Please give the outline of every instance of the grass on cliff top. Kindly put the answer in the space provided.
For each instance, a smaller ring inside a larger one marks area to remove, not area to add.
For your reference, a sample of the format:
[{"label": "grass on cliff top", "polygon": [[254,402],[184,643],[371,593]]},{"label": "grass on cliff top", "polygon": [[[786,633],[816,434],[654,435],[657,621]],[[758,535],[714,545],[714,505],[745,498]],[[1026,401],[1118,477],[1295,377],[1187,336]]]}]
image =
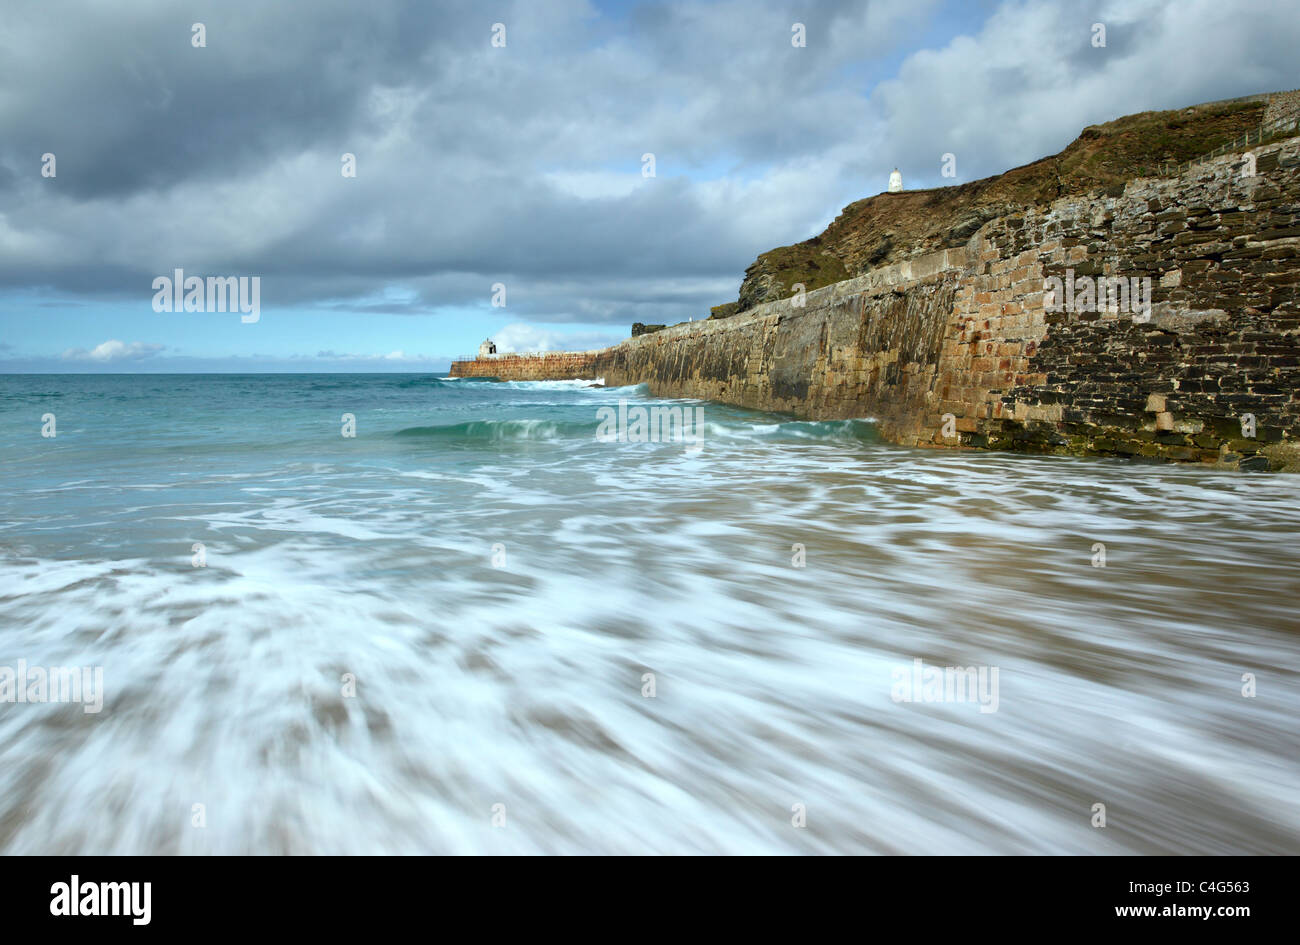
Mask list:
[{"label": "grass on cliff top", "polygon": [[762,256],[767,265],[766,271],[784,290],[783,297],[793,294],[795,283],[802,283],[808,292],[851,277],[842,260],[823,249],[816,240],[802,243],[772,250]]},{"label": "grass on cliff top", "polygon": [[1175,111],[1141,113],[1084,129],[1079,138],[1057,156],[1061,177],[1077,186],[1069,188],[1071,193],[1125,183],[1133,178],[1156,173],[1161,164],[1186,162],[1240,138],[1247,132],[1259,129],[1266,106],[1265,102],[1248,102],[1194,107]]}]

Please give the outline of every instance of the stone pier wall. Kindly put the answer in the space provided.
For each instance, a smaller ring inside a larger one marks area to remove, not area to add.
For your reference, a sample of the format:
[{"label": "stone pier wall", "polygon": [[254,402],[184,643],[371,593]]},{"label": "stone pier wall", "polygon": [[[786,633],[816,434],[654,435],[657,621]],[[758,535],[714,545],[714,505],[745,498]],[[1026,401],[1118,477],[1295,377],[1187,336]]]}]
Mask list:
[{"label": "stone pier wall", "polygon": [[[1300,138],[1257,148],[1254,176],[1244,176],[1241,155],[1226,155],[1175,178],[1136,179],[1120,190],[1058,200],[1045,211],[999,218],[984,225],[966,245],[893,265],[792,299],[763,304],[741,315],[671,327],[600,351],[456,363],[453,375],[529,379],[603,376],[610,385],[647,383],[655,395],[702,398],[816,419],[875,417],[885,438],[901,443],[1281,466],[1300,437]],[[1101,276],[1151,281],[1150,310],[1053,310],[1043,284],[1053,276],[1080,286]],[[1243,424],[1252,417],[1255,436],[1243,436]]]},{"label": "stone pier wall", "polygon": [[453,362],[450,373],[454,377],[469,377],[492,378],[500,380],[550,380],[586,378],[591,376],[590,371],[592,359],[598,352],[594,351],[580,352],[565,351],[522,355],[503,354],[474,360]]}]

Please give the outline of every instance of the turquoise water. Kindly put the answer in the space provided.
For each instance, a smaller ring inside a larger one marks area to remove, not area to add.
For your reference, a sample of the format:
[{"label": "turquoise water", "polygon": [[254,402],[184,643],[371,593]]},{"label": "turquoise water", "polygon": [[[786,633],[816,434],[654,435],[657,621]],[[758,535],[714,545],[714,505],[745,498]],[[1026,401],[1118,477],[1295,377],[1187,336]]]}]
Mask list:
[{"label": "turquoise water", "polygon": [[[1300,852],[1300,638],[1296,625],[1300,478],[1108,461],[903,449],[879,442],[869,421],[811,423],[697,402],[706,421],[701,446],[598,440],[601,407],[663,405],[638,388],[460,381],[417,375],[97,376],[0,376],[0,665],[102,667],[104,705],[0,702],[0,850],[7,853],[696,852],[963,853]],[[996,702],[899,700],[897,685],[919,658],[926,666],[996,668]],[[355,416],[355,437],[343,437],[343,413]],[[48,412],[58,435],[40,435]]]}]

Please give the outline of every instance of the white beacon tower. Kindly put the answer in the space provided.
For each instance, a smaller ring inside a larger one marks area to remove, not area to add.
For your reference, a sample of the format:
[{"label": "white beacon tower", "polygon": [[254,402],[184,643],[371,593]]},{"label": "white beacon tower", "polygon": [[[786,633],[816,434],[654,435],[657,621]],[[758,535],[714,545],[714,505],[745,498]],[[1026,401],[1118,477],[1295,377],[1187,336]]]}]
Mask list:
[{"label": "white beacon tower", "polygon": [[899,192],[903,191],[902,175],[896,167],[889,176],[888,188],[888,192],[893,193]]}]

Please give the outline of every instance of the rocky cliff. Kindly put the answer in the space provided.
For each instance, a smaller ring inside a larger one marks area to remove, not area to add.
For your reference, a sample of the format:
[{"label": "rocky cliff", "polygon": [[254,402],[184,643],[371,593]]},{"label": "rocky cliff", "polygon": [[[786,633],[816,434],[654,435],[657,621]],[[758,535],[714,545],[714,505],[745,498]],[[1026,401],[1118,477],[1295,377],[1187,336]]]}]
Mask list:
[{"label": "rocky cliff", "polygon": [[1078,138],[1059,153],[993,177],[949,187],[881,194],[849,204],[824,232],[804,242],[763,253],[746,271],[735,310],[746,311],[758,304],[792,295],[795,283],[811,290],[907,259],[962,245],[987,221],[1020,209],[1043,209],[1062,197],[1122,187],[1130,180],[1155,173],[1162,165],[1180,164],[1259,127],[1269,103],[1260,99],[1207,104],[1171,111],[1140,113],[1084,129]]}]

